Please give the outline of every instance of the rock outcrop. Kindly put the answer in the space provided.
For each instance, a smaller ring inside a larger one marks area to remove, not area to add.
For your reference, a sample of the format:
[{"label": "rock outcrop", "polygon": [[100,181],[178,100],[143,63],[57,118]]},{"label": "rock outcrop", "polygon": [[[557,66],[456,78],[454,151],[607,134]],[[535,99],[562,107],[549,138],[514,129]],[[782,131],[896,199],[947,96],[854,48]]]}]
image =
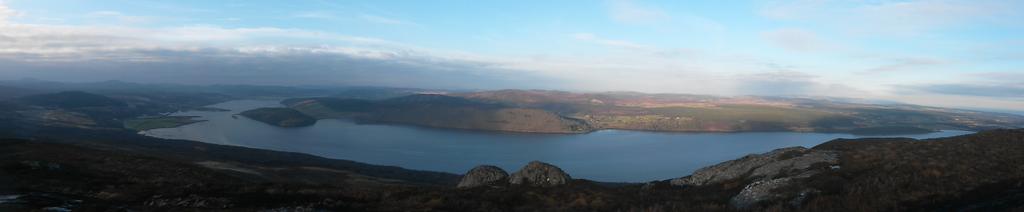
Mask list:
[{"label": "rock outcrop", "polygon": [[790,186],[802,179],[810,177],[823,171],[838,169],[838,153],[832,151],[816,150],[807,149],[802,147],[791,147],[771,151],[767,153],[749,155],[742,158],[725,162],[698,170],[689,176],[672,180],[670,184],[680,186],[699,186],[729,181],[749,182],[742,191],[731,199],[731,205],[738,208],[744,208],[765,200],[792,199],[814,191],[806,191],[795,193],[787,193],[773,192],[773,190]]},{"label": "rock outcrop", "polygon": [[567,184],[571,179],[571,177],[558,167],[545,163],[537,161],[533,161],[528,164],[510,176],[509,183],[515,185],[523,185],[547,187],[562,185]]},{"label": "rock outcrop", "polygon": [[509,176],[507,172],[500,168],[495,166],[486,165],[482,165],[474,168],[465,174],[457,186],[459,188],[470,188],[505,183]]}]

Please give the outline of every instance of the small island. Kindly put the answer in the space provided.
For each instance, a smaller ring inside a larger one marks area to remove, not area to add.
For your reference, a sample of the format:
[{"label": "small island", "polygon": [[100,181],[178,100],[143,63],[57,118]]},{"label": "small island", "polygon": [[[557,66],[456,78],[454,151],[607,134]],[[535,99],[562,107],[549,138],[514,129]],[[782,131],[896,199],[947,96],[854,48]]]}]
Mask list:
[{"label": "small island", "polygon": [[302,127],[314,125],[317,121],[317,119],[290,108],[260,108],[246,111],[239,114],[245,117],[279,127]]}]

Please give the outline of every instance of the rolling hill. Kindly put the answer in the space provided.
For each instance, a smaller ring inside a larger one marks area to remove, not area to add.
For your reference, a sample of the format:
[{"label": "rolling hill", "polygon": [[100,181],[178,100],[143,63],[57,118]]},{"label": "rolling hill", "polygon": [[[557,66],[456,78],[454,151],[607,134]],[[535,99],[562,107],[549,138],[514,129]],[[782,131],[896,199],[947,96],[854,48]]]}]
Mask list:
[{"label": "rolling hill", "polygon": [[756,131],[835,132],[863,134],[892,134],[923,133],[938,130],[981,130],[1024,126],[1024,116],[911,105],[854,103],[821,99],[764,97],[722,97],[678,94],[649,94],[629,92],[585,93],[532,90],[500,90],[465,93],[437,94],[418,94],[381,100],[348,99],[327,97],[290,99],[282,103],[315,118],[352,118],[365,122],[379,122],[409,124],[433,127],[518,132],[567,133],[586,133],[594,130],[613,129],[685,132],[733,132]]},{"label": "rolling hill", "polygon": [[413,95],[376,101],[323,98],[293,99],[284,101],[289,107],[318,118],[353,118],[362,122],[390,123],[409,124],[432,127],[474,130],[486,130],[516,132],[543,133],[576,133],[587,132],[592,129],[582,120],[562,116],[556,113],[540,109],[511,107],[498,104],[484,103],[458,97],[433,94],[418,94]]}]

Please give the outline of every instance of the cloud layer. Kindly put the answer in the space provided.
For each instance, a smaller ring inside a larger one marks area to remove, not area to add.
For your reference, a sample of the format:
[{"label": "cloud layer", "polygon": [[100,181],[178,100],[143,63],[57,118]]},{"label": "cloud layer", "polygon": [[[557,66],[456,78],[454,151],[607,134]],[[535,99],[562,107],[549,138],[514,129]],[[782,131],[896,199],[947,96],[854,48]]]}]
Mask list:
[{"label": "cloud layer", "polygon": [[[614,0],[599,4],[591,11],[554,11],[554,17],[537,10],[536,16],[514,18],[547,21],[551,23],[504,23],[507,13],[467,20],[439,13],[426,17],[379,8],[352,8],[341,3],[298,11],[276,11],[260,21],[246,22],[257,17],[220,17],[170,24],[159,14],[134,15],[110,8],[80,13],[81,22],[69,23],[30,21],[48,17],[20,12],[0,2],[0,78],[13,79],[28,77],[43,79],[89,81],[114,79],[139,82],[374,85],[381,86],[486,89],[508,88],[601,91],[619,90],[724,95],[772,95],[831,96],[904,100],[909,95],[930,97],[914,101],[942,104],[939,100],[951,97],[987,101],[997,105],[1017,105],[1020,84],[1000,82],[973,73],[986,73],[1004,78],[1023,79],[1013,67],[1013,55],[1021,55],[1019,48],[956,39],[960,34],[943,32],[978,23],[1012,26],[1019,23],[1004,21],[1021,15],[1010,10],[1021,3],[1001,1],[937,1],[863,2],[823,1],[771,2],[755,5],[754,11],[723,10],[699,13],[702,8],[681,8],[677,5],[624,0]],[[999,64],[963,56],[967,51],[986,52],[983,59],[1012,61]],[[445,28],[456,19],[464,28]],[[577,20],[576,16],[598,15],[597,19]],[[348,32],[332,28],[366,28]],[[263,25],[277,21],[288,21],[285,25]],[[748,15],[756,20],[736,21]]]}]

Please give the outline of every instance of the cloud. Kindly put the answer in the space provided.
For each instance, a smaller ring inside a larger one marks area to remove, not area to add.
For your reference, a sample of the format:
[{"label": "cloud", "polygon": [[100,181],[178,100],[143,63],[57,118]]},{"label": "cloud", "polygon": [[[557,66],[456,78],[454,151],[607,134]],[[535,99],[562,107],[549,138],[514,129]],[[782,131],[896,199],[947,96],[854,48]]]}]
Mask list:
[{"label": "cloud", "polygon": [[477,88],[492,89],[511,88],[517,85],[538,84],[558,85],[547,78],[501,69],[494,64],[470,61],[435,58],[414,53],[390,52],[368,52],[346,49],[310,49],[293,48],[289,49],[253,49],[245,50],[209,49],[190,51],[178,51],[166,50],[137,52],[162,59],[157,61],[106,60],[36,62],[0,58],[0,69],[7,70],[0,74],[0,78],[29,77],[65,81],[86,81],[117,80],[144,82],[206,84],[223,83],[293,85],[300,84],[389,86],[443,88]]},{"label": "cloud", "polygon": [[417,24],[410,22],[397,19],[389,18],[380,16],[365,14],[359,16],[359,18],[365,21],[371,22],[374,23],[390,25],[417,25]]},{"label": "cloud", "polygon": [[351,18],[369,23],[377,24],[390,25],[419,26],[418,24],[413,22],[392,18],[377,15],[367,14],[360,14],[356,16],[352,17],[343,17],[336,14],[332,12],[320,11],[308,11],[304,12],[298,13],[292,15],[293,18],[312,19],[331,21],[343,20]]},{"label": "cloud", "polygon": [[803,0],[799,1],[769,2],[767,5],[760,9],[759,14],[766,17],[776,19],[794,19],[803,18],[810,14],[816,13],[819,8],[827,1],[821,0]]},{"label": "cloud", "polygon": [[922,69],[942,64],[946,64],[950,62],[948,61],[932,58],[920,58],[917,57],[913,58],[901,58],[891,59],[891,63],[859,72],[865,74],[880,74],[892,72],[903,71],[918,71]]},{"label": "cloud", "polygon": [[856,1],[805,0],[793,2],[787,1],[771,2],[760,8],[759,14],[765,17],[777,20],[794,21],[831,26],[841,26],[841,30],[872,36],[912,36],[963,25],[982,22],[991,23],[1020,24],[1008,20],[1019,20],[1023,16],[1015,9],[1024,6],[1024,2],[1014,1],[974,0],[953,0],[937,1],[927,0],[862,2]]},{"label": "cloud", "polygon": [[910,91],[949,95],[971,96],[984,97],[1007,98],[1024,98],[1024,86],[1020,85],[994,85],[972,84],[962,84],[931,84],[911,86],[903,86],[899,88],[910,90]]},{"label": "cloud", "polygon": [[[726,95],[805,95],[860,96],[864,92],[853,92],[858,88],[880,87],[873,77],[838,79],[826,72],[815,72],[822,65],[799,63],[766,55],[749,55],[742,50],[695,50],[665,47],[669,45],[687,45],[685,41],[668,43],[664,46],[594,33],[556,34],[563,39],[604,47],[612,51],[596,53],[552,53],[548,51],[492,55],[446,49],[426,48],[388,40],[304,29],[276,27],[227,27],[212,25],[147,26],[143,25],[96,25],[86,21],[84,25],[27,24],[6,18],[10,24],[0,25],[0,78],[34,77],[44,79],[81,81],[114,79],[144,82],[295,84],[335,84],[454,88],[541,88],[596,91],[619,90]],[[709,19],[681,14],[670,17],[660,10],[633,2],[609,2],[609,6],[619,6],[619,22],[634,24],[658,23],[656,27],[671,26],[682,32],[719,37],[707,31],[725,31],[725,26]],[[797,29],[784,28],[763,33],[761,37],[792,51],[820,51],[834,46],[814,33]],[[345,13],[297,14],[291,18],[338,18],[351,23],[371,23],[388,26],[416,23],[373,14],[391,14],[384,12],[362,13]],[[942,60],[926,58],[908,58],[888,61],[874,71],[881,72],[925,68],[931,64],[941,64]],[[106,17],[125,14],[101,11],[93,15]]]},{"label": "cloud", "polygon": [[17,58],[24,60],[59,60],[63,61],[76,60],[159,60],[160,58],[145,53],[152,51],[198,51],[206,49],[245,49],[255,47],[274,47],[278,45],[268,44],[267,40],[276,40],[280,42],[291,40],[299,40],[312,43],[323,43],[344,44],[356,47],[373,48],[412,49],[416,48],[380,39],[339,35],[305,30],[267,27],[251,28],[225,28],[211,25],[158,28],[146,28],[99,26],[26,25],[16,24],[0,26],[0,47],[0,57]]},{"label": "cloud", "polygon": [[829,44],[821,40],[814,32],[793,28],[785,28],[762,32],[761,37],[787,50],[801,52],[808,52],[826,49],[829,48]]},{"label": "cloud", "polygon": [[1019,72],[989,72],[977,73],[969,74],[968,76],[982,79],[991,82],[1013,84],[1015,83],[1024,86],[1024,71]]},{"label": "cloud", "polygon": [[608,7],[611,18],[617,22],[631,24],[648,24],[663,21],[670,17],[662,10],[657,8],[639,4],[637,2],[630,0],[613,0],[608,2]]},{"label": "cloud", "polygon": [[303,12],[297,13],[292,15],[292,17],[297,18],[312,19],[333,20],[338,19],[338,17],[334,14],[330,12],[316,11],[305,11],[307,12]]},{"label": "cloud", "polygon": [[646,45],[639,44],[632,42],[624,40],[620,40],[608,39],[602,38],[590,33],[576,33],[571,35],[571,37],[577,40],[582,41],[608,46],[621,48],[641,50],[650,50],[655,49],[655,47]]},{"label": "cloud", "polygon": [[153,17],[138,16],[126,15],[120,12],[116,11],[96,11],[86,14],[87,17],[96,21],[113,22],[121,25],[132,24],[140,24],[147,23],[153,20]]},{"label": "cloud", "polygon": [[12,9],[7,6],[6,6],[5,2],[1,1],[0,2],[0,25],[6,24],[10,18],[16,17],[21,15],[23,14],[19,12]]},{"label": "cloud", "polygon": [[986,2],[966,1],[908,1],[906,2],[889,2],[858,8],[856,12],[861,15],[861,17],[874,23],[885,23],[877,26],[881,29],[889,31],[908,31],[927,30],[952,25],[959,24],[992,14],[1003,9],[997,8],[995,4],[987,4]]},{"label": "cloud", "polygon": [[15,78],[32,77],[44,79],[71,81],[107,80],[112,79],[145,82],[206,83],[303,84],[331,84],[452,88],[480,88],[489,89],[512,88],[516,85],[529,85],[539,88],[556,89],[565,87],[547,87],[560,84],[550,77],[528,71],[511,69],[509,64],[502,60],[462,54],[436,51],[375,38],[359,37],[305,30],[268,27],[242,28],[228,28],[210,25],[152,28],[113,26],[87,26],[11,24],[0,26],[0,72],[0,78]]},{"label": "cloud", "polygon": [[[14,78],[31,77],[46,79],[71,81],[116,79],[120,80],[146,82],[292,84],[332,84],[453,88],[508,88],[519,84],[556,85],[560,83],[549,83],[552,79],[505,68],[502,64],[491,61],[422,51],[416,48],[377,39],[346,36],[292,29],[266,28],[226,28],[211,26],[178,27],[153,29],[113,27],[90,27],[16,25],[0,27],[0,65],[0,78]],[[280,37],[305,40],[314,39],[345,42],[347,46],[270,45],[258,41],[267,37]]]},{"label": "cloud", "polygon": [[683,48],[662,48],[650,45],[647,45],[625,40],[609,39],[600,37],[591,33],[575,33],[570,35],[571,38],[580,41],[618,49],[622,49],[637,52],[643,53],[644,56],[652,56],[660,58],[675,58],[683,56],[691,57],[695,57],[699,54],[695,50]]},{"label": "cloud", "polygon": [[759,72],[747,74],[739,74],[732,77],[731,81],[735,81],[734,93],[739,94],[769,96],[798,96],[831,97],[872,98],[877,94],[842,83],[829,82],[820,76],[801,71],[787,70],[792,67],[781,66],[773,63],[768,63],[768,67],[775,70]]},{"label": "cloud", "polygon": [[742,93],[757,95],[804,95],[816,93],[814,89],[819,84],[813,80],[817,78],[817,76],[801,72],[793,71],[769,71],[750,74],[739,75],[736,77],[739,81],[737,89]]}]

